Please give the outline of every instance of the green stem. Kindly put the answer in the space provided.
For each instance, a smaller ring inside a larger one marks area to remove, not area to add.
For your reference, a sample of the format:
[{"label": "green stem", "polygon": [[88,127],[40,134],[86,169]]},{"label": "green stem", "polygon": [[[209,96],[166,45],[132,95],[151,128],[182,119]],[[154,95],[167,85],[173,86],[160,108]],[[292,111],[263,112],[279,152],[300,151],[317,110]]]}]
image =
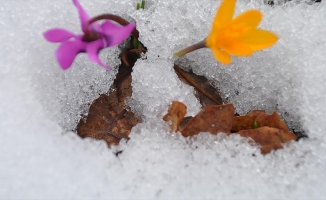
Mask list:
[{"label": "green stem", "polygon": [[134,37],[133,39],[133,43],[134,49],[138,49],[139,44],[137,38]]},{"label": "green stem", "polygon": [[141,8],[144,9],[145,7],[145,0],[142,0],[141,4]]},{"label": "green stem", "polygon": [[183,49],[175,54],[178,57],[180,57],[195,50],[202,48],[206,48],[206,39],[204,39],[204,40],[198,43],[192,45],[184,49]]},{"label": "green stem", "polygon": [[253,127],[254,129],[259,128],[258,124],[255,120],[254,123]]},{"label": "green stem", "polygon": [[140,3],[137,3],[136,10],[139,10],[141,6],[140,7]]}]

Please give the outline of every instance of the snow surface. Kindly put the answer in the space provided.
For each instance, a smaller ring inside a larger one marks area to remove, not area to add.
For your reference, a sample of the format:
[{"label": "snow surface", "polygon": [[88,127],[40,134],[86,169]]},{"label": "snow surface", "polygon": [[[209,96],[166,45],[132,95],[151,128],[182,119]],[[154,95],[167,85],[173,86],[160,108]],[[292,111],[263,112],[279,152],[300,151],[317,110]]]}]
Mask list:
[{"label": "snow surface", "polygon": [[[86,114],[89,104],[101,93],[106,93],[113,81],[117,70],[107,71],[90,62],[85,54],[79,55],[70,70],[66,71],[60,69],[54,57],[56,46],[45,41],[41,33],[52,27],[62,27],[76,32],[80,31],[77,13],[70,0],[2,0],[0,6],[1,71],[0,76],[1,99],[0,106],[1,149],[0,158],[0,199],[168,199],[318,199],[326,197],[326,139],[325,135],[326,87],[324,80],[326,76],[326,36],[326,2],[312,5],[298,2],[270,7],[257,0],[238,0],[236,13],[253,8],[261,10],[264,14],[262,28],[272,30],[280,36],[279,42],[273,47],[246,58],[234,58],[230,67],[223,66],[215,61],[209,49],[198,50],[176,61],[181,66],[206,76],[216,87],[220,88],[224,99],[234,104],[238,113],[243,114],[253,109],[277,110],[292,129],[305,131],[309,138],[288,144],[285,149],[263,156],[259,152],[259,148],[248,144],[247,140],[238,136],[212,135],[204,133],[192,138],[182,138],[179,133],[169,134],[169,126],[161,119],[173,99],[184,102],[188,108],[188,115],[195,115],[201,106],[193,94],[193,87],[182,84],[173,71],[174,53],[190,44],[200,41],[208,34],[212,19],[220,2],[215,0],[190,1],[184,0],[148,0],[144,10],[135,10],[136,0],[107,1],[103,0],[79,0],[91,16],[108,12],[118,14],[129,20],[136,21],[141,41],[148,47],[147,59],[137,61],[133,74],[133,95],[128,101],[132,109],[145,120],[132,129],[129,142],[122,141],[120,145],[109,149],[104,142],[91,139],[81,139],[72,131],[82,114]],[[100,55],[110,66],[118,66],[119,46],[105,51]],[[124,150],[117,158],[113,153]]]}]

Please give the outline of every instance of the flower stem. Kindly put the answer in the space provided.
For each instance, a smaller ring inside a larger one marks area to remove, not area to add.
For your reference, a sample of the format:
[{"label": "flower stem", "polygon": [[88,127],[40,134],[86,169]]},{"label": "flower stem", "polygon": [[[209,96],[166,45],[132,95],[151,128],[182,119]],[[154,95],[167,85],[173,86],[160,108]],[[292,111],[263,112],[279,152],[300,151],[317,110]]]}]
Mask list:
[{"label": "flower stem", "polygon": [[[100,20],[104,20],[105,19],[114,21],[118,23],[123,26],[128,25],[129,23],[128,21],[121,17],[116,15],[110,14],[103,14],[98,16],[97,16],[89,20],[86,26],[86,30],[88,30],[89,25],[90,25],[95,22]],[[135,28],[131,34],[136,38],[138,39],[139,37],[139,33],[137,29]]]},{"label": "flower stem", "polygon": [[195,50],[202,48],[205,48],[206,46],[206,39],[204,39],[204,40],[198,43],[192,45],[184,49],[183,49],[175,54],[178,57],[180,57]]}]

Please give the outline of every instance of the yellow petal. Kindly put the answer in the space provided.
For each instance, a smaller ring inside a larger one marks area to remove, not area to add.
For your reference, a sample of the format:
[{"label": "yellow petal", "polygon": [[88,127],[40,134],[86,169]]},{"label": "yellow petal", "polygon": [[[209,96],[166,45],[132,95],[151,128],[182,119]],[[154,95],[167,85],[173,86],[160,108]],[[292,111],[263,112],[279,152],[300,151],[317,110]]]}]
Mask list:
[{"label": "yellow petal", "polygon": [[216,36],[215,32],[211,31],[209,35],[207,37],[205,41],[207,47],[211,48],[215,45],[213,44],[216,44],[216,40],[217,36]]},{"label": "yellow petal", "polygon": [[250,47],[235,40],[231,42],[220,47],[228,53],[233,54],[231,55],[242,56],[248,56],[252,54],[254,52]]},{"label": "yellow petal", "polygon": [[230,55],[226,52],[220,50],[216,48],[212,48],[213,54],[216,59],[223,64],[229,64],[231,63],[231,59]]},{"label": "yellow petal", "polygon": [[239,38],[239,42],[240,42],[247,45],[252,49],[255,50],[255,51],[264,49],[269,47],[276,43],[278,39],[277,35],[269,31],[260,29],[257,29],[253,31],[248,35],[242,38]]},{"label": "yellow petal", "polygon": [[256,10],[250,10],[241,14],[234,19],[228,26],[229,27],[227,31],[230,38],[231,37],[236,37],[234,38],[242,37],[248,34],[256,28],[259,24],[262,18],[262,14],[260,11]]},{"label": "yellow petal", "polygon": [[213,27],[214,29],[218,29],[224,26],[229,23],[232,19],[234,12],[235,8],[236,0],[223,0],[217,12],[213,23]]}]

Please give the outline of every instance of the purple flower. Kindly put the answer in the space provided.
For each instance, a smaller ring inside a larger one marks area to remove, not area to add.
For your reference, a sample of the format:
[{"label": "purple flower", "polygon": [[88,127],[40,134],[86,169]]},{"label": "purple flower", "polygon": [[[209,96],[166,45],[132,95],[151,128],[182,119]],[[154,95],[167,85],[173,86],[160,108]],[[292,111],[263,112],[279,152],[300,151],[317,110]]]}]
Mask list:
[{"label": "purple flower", "polygon": [[95,23],[89,23],[90,17],[85,11],[77,0],[73,0],[74,4],[78,10],[81,23],[82,30],[84,34],[75,34],[67,30],[59,28],[50,29],[44,33],[44,38],[50,42],[61,43],[59,47],[56,51],[56,56],[61,68],[65,70],[69,68],[74,60],[78,53],[85,52],[87,53],[90,60],[100,65],[106,69],[110,70],[111,68],[102,63],[98,56],[99,51],[107,47],[115,46],[115,45],[119,44],[127,38],[135,28],[135,23],[130,23],[125,26],[119,26],[113,23],[109,20],[105,20],[102,24]]}]

